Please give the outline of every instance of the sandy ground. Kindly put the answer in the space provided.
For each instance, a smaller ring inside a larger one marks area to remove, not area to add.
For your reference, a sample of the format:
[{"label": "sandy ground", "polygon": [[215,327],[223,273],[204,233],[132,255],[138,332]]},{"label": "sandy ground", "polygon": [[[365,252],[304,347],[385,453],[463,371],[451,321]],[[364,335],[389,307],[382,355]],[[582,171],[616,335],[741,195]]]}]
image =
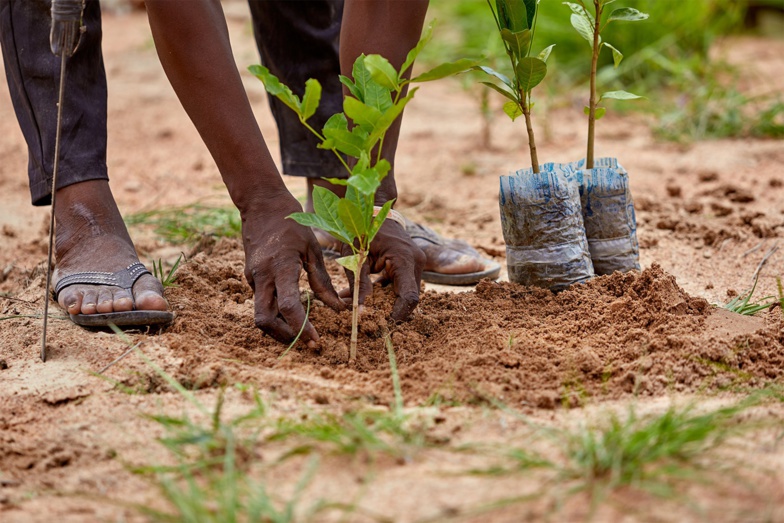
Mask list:
[{"label": "sandy ground", "polygon": [[[395,328],[385,321],[391,306],[388,290],[377,288],[362,327],[358,362],[346,364],[349,317],[315,305],[310,317],[325,339],[317,352],[298,348],[279,360],[284,348],[254,329],[250,289],[242,278],[242,251],[235,239],[204,242],[198,248],[166,245],[145,229],[131,228],[142,260],[164,259],[170,264],[183,249],[189,256],[168,296],[178,317],[162,334],[130,333],[146,356],[187,387],[206,405],[213,405],[221,385],[258,387],[273,416],[303,416],[316,410],[337,411],[388,406],[393,396],[384,337],[391,329],[406,405],[437,405],[432,437],[450,444],[421,450],[412,456],[367,461],[324,452],[307,499],[355,500],[368,511],[348,518],[362,522],[379,513],[394,521],[460,518],[471,521],[574,520],[784,521],[784,448],[766,431],[735,446],[714,481],[691,483],[680,499],[664,501],[635,490],[621,491],[594,512],[586,495],[567,496],[547,472],[492,476],[465,473],[488,465],[486,456],[453,452],[457,446],[478,442],[520,447],[533,438],[531,424],[490,407],[493,401],[504,403],[539,424],[566,429],[635,403],[641,411],[663,411],[671,402],[710,405],[734,401],[741,391],[780,384],[784,373],[784,329],[778,307],[749,319],[711,307],[749,288],[758,265],[784,235],[784,144],[780,141],[743,139],[702,142],[687,146],[655,141],[644,117],[609,115],[599,123],[597,155],[618,157],[629,172],[636,203],[643,273],[605,277],[558,295],[505,283],[483,282],[469,292],[429,285],[413,321]],[[50,324],[50,362],[38,360],[40,319],[0,320],[0,518],[4,521],[144,521],[129,503],[163,506],[156,488],[127,468],[170,459],[153,440],[163,432],[142,413],[177,413],[189,406],[135,354],[105,372],[133,395],[94,374],[126,350],[126,342],[109,333],[89,333],[61,319]],[[229,203],[216,168],[165,79],[156,57],[144,14],[105,16],[104,52],[109,82],[109,165],[112,187],[123,214],[202,201]],[[399,210],[446,235],[463,238],[490,257],[505,263],[497,200],[498,176],[526,165],[522,126],[498,117],[490,151],[477,145],[481,124],[475,101],[455,83],[445,82],[424,86],[406,112],[398,158]],[[0,95],[0,317],[41,312],[49,210],[30,207],[25,175],[26,149],[3,82]],[[554,109],[540,143],[540,159],[572,161],[582,156],[584,125],[578,109]],[[752,88],[784,89],[783,42],[747,39],[736,42],[728,58],[739,61],[755,55],[757,67],[745,77]],[[281,442],[258,447],[259,474],[289,493],[308,459],[296,457],[277,468],[263,468],[287,449]],[[239,69],[258,61],[242,3],[229,5],[228,15]],[[243,72],[250,99],[272,151],[277,152],[277,136],[260,82]],[[761,268],[756,297],[776,294],[776,276],[784,276],[783,244]],[[253,407],[247,393],[231,386],[226,394],[226,413],[237,416]],[[471,512],[495,500],[530,495],[533,499],[479,514]],[[775,403],[759,413],[764,420],[780,423],[784,410]],[[293,193],[301,197],[305,191],[301,180],[286,179]],[[338,267],[330,264],[336,284],[343,285]]]}]

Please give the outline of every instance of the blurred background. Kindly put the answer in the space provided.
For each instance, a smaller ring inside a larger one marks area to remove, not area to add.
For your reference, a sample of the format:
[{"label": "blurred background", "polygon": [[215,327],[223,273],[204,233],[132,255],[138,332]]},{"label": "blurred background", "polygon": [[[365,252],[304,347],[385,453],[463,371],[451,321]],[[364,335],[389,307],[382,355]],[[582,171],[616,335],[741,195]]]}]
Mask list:
[{"label": "blurred background", "polygon": [[[627,90],[646,97],[646,101],[622,102],[606,101],[612,111],[642,111],[652,114],[656,133],[660,138],[677,141],[690,141],[709,138],[750,136],[784,138],[784,98],[778,85],[759,82],[745,77],[744,61],[756,59],[743,53],[744,37],[784,38],[784,0],[627,0],[608,7],[608,12],[617,7],[633,7],[651,15],[648,20],[634,23],[613,22],[602,32],[604,40],[623,52],[624,59],[619,68],[614,69],[609,49],[600,54],[598,83],[601,91]],[[571,10],[559,0],[540,0],[538,24],[532,49],[534,54],[551,44],[556,44],[548,62],[548,77],[534,93],[539,112],[565,104],[585,105],[591,57],[590,45],[578,35],[569,22]],[[486,0],[431,0],[430,17],[437,19],[437,36],[421,58],[435,62],[465,56],[485,56],[487,64],[506,74],[511,71]],[[477,78],[462,78],[466,89],[474,90],[477,101],[488,119],[498,114],[496,95],[488,95],[488,89],[476,83]]]}]

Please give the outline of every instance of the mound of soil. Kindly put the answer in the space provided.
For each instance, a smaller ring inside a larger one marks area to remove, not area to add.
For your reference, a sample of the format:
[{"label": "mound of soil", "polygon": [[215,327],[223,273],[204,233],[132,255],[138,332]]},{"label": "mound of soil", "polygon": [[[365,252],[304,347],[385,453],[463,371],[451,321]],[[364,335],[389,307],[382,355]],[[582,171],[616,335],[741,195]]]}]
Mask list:
[{"label": "mound of soil", "polygon": [[[369,398],[386,404],[393,397],[386,341],[388,335],[395,351],[404,397],[412,401],[472,402],[494,398],[509,404],[548,408],[580,405],[587,397],[617,398],[627,394],[658,395],[670,390],[683,391],[739,385],[759,386],[784,374],[784,329],[778,309],[769,312],[766,318],[747,318],[712,307],[706,300],[689,296],[656,264],[641,273],[616,274],[597,278],[557,294],[506,282],[481,282],[473,292],[453,293],[424,292],[419,306],[410,322],[394,325],[387,320],[395,297],[390,288],[377,285],[361,320],[357,361],[348,364],[350,311],[336,312],[314,299],[309,317],[323,339],[317,351],[298,345],[281,358],[286,348],[260,332],[254,325],[252,293],[242,277],[243,255],[239,242],[222,239],[215,247],[194,257],[179,270],[178,286],[169,292],[178,312],[174,325],[154,340],[171,351],[170,368],[185,385],[195,388],[239,381],[268,386],[270,377],[278,381],[284,376],[313,377],[309,385],[298,384],[297,391],[309,391],[321,401],[340,401],[344,396]],[[336,276],[341,272],[335,263],[331,268]]]}]

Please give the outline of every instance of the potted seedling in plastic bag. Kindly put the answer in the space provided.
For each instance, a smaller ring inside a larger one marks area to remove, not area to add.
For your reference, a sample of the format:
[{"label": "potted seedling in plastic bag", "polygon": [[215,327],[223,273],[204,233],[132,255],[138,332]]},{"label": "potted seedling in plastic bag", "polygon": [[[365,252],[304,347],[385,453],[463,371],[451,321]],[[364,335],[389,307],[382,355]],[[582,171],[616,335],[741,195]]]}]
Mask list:
[{"label": "potted seedling in plastic bag", "polygon": [[547,63],[553,44],[532,57],[532,46],[538,15],[538,0],[495,0],[495,9],[489,0],[488,5],[494,16],[498,30],[511,64],[512,73],[510,77],[484,66],[475,68],[490,76],[492,81],[482,82],[508,99],[503,110],[513,121],[521,115],[525,119],[531,167],[500,178],[499,199],[502,227],[506,245],[507,264],[510,281],[527,285],[533,285],[557,291],[576,283],[585,281],[594,275],[584,229],[580,198],[577,186],[571,182],[562,164],[539,164],[532,118],[532,91],[547,75]]},{"label": "potted seedling in plastic bag", "polygon": [[588,117],[587,155],[585,159],[571,164],[568,171],[579,188],[587,238],[596,275],[609,274],[615,271],[639,270],[639,249],[636,234],[636,223],[633,202],[629,187],[628,174],[615,158],[594,158],[595,123],[605,114],[606,108],[599,104],[606,99],[629,100],[641,97],[625,91],[612,91],[597,95],[596,79],[598,58],[602,49],[607,48],[612,52],[614,66],[618,67],[624,57],[620,51],[602,38],[601,33],[610,23],[626,21],[639,21],[647,19],[648,15],[633,8],[625,7],[616,8],[605,17],[605,8],[616,0],[593,0],[593,13],[587,8],[583,0],[565,3],[571,10],[571,24],[582,37],[590,44],[592,49],[589,103],[583,110]]},{"label": "potted seedling in plastic bag", "polygon": [[[331,183],[345,187],[345,197],[340,197],[326,188],[315,186],[313,193],[314,212],[295,213],[288,216],[303,225],[322,229],[351,248],[352,254],[336,260],[354,276],[350,361],[356,358],[358,326],[358,304],[360,269],[368,258],[371,243],[388,217],[399,220],[404,227],[403,219],[392,210],[393,199],[374,207],[375,193],[392,167],[381,155],[381,145],[387,132],[417,91],[416,87],[405,93],[407,85],[440,79],[468,69],[477,64],[475,60],[464,59],[440,65],[409,80],[404,76],[424,46],[431,38],[432,28],[428,27],[417,45],[409,52],[399,71],[380,55],[360,55],[353,65],[352,79],[341,75],[340,79],[350,93],[344,98],[343,112],[331,116],[320,132],[306,122],[315,114],[321,99],[321,86],[315,78],[307,80],[302,98],[296,95],[266,68],[260,65],[250,66],[250,71],[262,81],[268,93],[278,98],[298,115],[300,120],[320,141],[318,147],[333,151],[347,170],[349,178],[328,178]],[[353,160],[347,162],[343,155]]]}]

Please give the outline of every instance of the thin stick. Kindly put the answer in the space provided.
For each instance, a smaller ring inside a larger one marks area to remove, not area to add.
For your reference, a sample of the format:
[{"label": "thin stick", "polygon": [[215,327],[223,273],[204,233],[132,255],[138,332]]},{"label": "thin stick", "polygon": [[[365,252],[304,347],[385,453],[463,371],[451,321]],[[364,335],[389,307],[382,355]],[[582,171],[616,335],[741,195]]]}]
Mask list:
[{"label": "thin stick", "polygon": [[97,373],[101,375],[111,367],[123,359],[133,351],[140,347],[143,342],[139,342],[132,346],[120,356],[107,365]]},{"label": "thin stick", "polygon": [[55,147],[51,193],[51,211],[49,232],[48,255],[46,278],[46,282],[44,292],[44,302],[43,329],[41,351],[41,357],[42,361],[46,362],[46,346],[49,304],[49,291],[51,283],[51,277],[53,253],[53,242],[55,223],[55,215],[56,183],[59,163],[62,114],[62,109],[64,97],[65,78],[66,70],[66,58],[65,53],[61,56],[60,79],[57,114],[57,122]]},{"label": "thin stick", "polygon": [[763,267],[767,262],[772,255],[778,250],[778,242],[775,243],[767,252],[762,259],[758,265],[755,271],[752,279],[756,279],[758,275]]},{"label": "thin stick", "polygon": [[765,240],[763,240],[756,246],[744,252],[740,257],[740,258],[744,258],[749,255],[757,251],[764,246],[765,242]]}]

